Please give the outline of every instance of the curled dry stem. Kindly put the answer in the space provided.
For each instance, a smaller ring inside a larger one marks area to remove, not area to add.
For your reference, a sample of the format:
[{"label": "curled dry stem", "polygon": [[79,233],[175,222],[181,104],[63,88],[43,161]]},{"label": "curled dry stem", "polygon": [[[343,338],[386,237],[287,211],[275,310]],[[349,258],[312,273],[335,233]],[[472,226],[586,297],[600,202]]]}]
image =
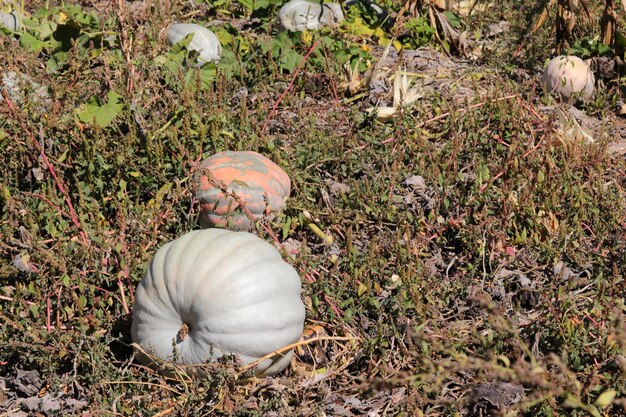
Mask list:
[{"label": "curled dry stem", "polygon": [[281,355],[297,347],[307,345],[319,341],[357,341],[361,339],[357,337],[347,337],[325,336],[317,337],[305,340],[301,340],[295,343],[290,344],[279,349],[271,352],[260,358],[242,367],[242,372],[245,372],[256,366],[264,361],[273,357],[277,355]]}]

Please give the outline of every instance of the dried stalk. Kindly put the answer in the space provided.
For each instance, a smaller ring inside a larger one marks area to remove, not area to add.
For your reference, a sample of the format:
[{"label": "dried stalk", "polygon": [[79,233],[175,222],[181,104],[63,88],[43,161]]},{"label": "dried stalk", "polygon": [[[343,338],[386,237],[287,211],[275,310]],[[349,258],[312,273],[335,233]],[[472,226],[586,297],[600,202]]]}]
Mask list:
[{"label": "dried stalk", "polygon": [[572,32],[576,22],[575,6],[576,0],[558,0],[557,6],[556,25],[556,50],[558,55],[562,54],[562,51],[567,51],[570,47],[569,43],[572,38]]},{"label": "dried stalk", "polygon": [[615,40],[617,29],[617,16],[615,10],[615,4],[614,0],[606,0],[603,15],[601,21],[602,38],[602,42],[606,45],[613,47],[615,46]]}]

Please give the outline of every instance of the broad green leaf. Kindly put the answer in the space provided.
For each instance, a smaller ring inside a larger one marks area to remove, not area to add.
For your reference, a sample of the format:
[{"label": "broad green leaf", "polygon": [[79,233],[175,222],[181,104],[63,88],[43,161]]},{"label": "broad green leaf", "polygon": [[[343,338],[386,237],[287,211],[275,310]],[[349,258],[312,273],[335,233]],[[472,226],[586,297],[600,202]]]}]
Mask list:
[{"label": "broad green leaf", "polygon": [[626,37],[619,32],[617,32],[616,35],[616,45],[617,45],[621,47],[626,47]]},{"label": "broad green leaf", "polygon": [[216,66],[214,62],[208,62],[198,69],[194,68],[189,68],[185,74],[185,79],[186,87],[193,91],[199,80],[200,86],[200,90],[207,90],[211,87],[212,82],[216,80],[217,72]]},{"label": "broad green leaf", "polygon": [[244,7],[250,12],[254,11],[261,10],[268,7],[271,3],[270,0],[239,0],[238,3],[242,5]]},{"label": "broad green leaf", "polygon": [[239,0],[238,3],[240,4],[250,12],[253,11],[254,4],[254,0]]},{"label": "broad green leaf", "polygon": [[34,28],[35,34],[36,32],[39,38],[39,39],[43,39],[50,38],[56,30],[57,28],[57,24],[53,22],[47,21],[42,21],[38,26]]},{"label": "broad green leaf", "polygon": [[107,103],[102,103],[99,97],[95,96],[91,97],[89,101],[85,104],[84,108],[85,109],[77,113],[78,119],[84,123],[96,125],[100,127],[107,127],[121,112],[125,106],[123,101],[123,97],[112,91],[110,91],[107,96]]},{"label": "broad green leaf", "polygon": [[455,14],[449,11],[444,11],[444,15],[452,27],[456,29],[461,29],[462,27],[462,20]]},{"label": "broad green leaf", "polygon": [[22,32],[20,35],[20,42],[23,47],[27,48],[36,53],[39,53],[44,47],[48,46],[48,42],[44,42],[27,32]]},{"label": "broad green leaf", "polygon": [[66,23],[73,26],[85,29],[99,29],[99,20],[97,16],[93,14],[83,12],[80,6],[74,5],[66,5],[59,13],[63,12],[67,15],[68,19]]}]

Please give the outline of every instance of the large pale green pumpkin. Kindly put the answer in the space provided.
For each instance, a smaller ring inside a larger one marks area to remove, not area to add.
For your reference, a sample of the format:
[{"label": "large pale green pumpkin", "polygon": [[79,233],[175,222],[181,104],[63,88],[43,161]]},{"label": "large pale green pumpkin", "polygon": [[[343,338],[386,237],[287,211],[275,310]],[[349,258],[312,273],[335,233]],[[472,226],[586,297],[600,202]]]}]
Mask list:
[{"label": "large pale green pumpkin", "polygon": [[18,12],[14,11],[8,13],[4,11],[0,11],[0,27],[5,27],[12,31],[17,31],[20,27],[20,25],[22,18]]},{"label": "large pale green pumpkin", "polygon": [[[298,273],[281,256],[273,246],[252,234],[221,229],[207,229],[192,231],[163,246],[157,251],[136,291],[131,333],[133,341],[147,353],[138,352],[138,358],[147,365],[159,367],[158,361],[151,360],[150,356],[185,365],[212,363],[225,355],[235,355],[244,365],[300,340],[306,311],[300,297],[301,283]],[[263,376],[279,372],[288,366],[294,351],[290,350],[263,361],[254,368],[255,374]]]}]

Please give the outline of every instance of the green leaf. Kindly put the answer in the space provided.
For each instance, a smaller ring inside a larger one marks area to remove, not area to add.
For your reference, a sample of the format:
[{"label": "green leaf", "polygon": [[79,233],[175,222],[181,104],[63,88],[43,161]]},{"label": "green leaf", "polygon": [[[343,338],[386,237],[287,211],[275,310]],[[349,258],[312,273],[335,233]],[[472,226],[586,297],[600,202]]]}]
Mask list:
[{"label": "green leaf", "polygon": [[443,13],[446,18],[451,26],[456,29],[461,29],[462,27],[462,20],[455,14],[449,11],[446,11]]},{"label": "green leaf", "polygon": [[77,306],[79,310],[83,310],[87,305],[87,300],[85,296],[83,295],[81,295],[78,299],[76,303]]},{"label": "green leaf", "polygon": [[276,36],[268,39],[267,42],[260,42],[259,45],[261,51],[264,55],[269,54],[272,60],[277,63],[280,68],[289,72],[293,72],[298,67],[304,56],[299,53],[292,37],[297,40],[298,35],[294,35],[288,32],[281,32]]},{"label": "green leaf", "polygon": [[194,35],[190,33],[178,42],[171,47],[169,53],[173,55],[177,55],[181,53],[182,52],[184,57],[184,55],[188,49],[188,47],[192,40],[194,36]]},{"label": "green leaf", "polygon": [[97,30],[99,27],[99,21],[98,17],[94,14],[86,13],[82,10],[80,6],[74,5],[68,5],[58,11],[63,12],[68,16],[67,24],[76,27],[84,29]]},{"label": "green leaf", "polygon": [[238,3],[240,4],[250,12],[261,10],[269,7],[271,3],[269,0],[239,0]]},{"label": "green leaf", "polygon": [[27,32],[22,32],[20,35],[20,42],[22,46],[38,54],[44,48],[48,45],[48,43],[40,40]]},{"label": "green leaf", "polygon": [[148,207],[155,206],[157,209],[161,207],[161,203],[162,203],[164,199],[170,191],[172,189],[173,183],[169,182],[171,183],[167,183],[160,188],[157,192],[153,200],[152,198],[148,203]]},{"label": "green leaf", "polygon": [[194,68],[190,68],[186,71],[185,76],[185,87],[193,91],[194,91],[199,81],[200,90],[206,91],[211,87],[212,83],[216,80],[217,74],[217,68],[214,62],[208,62],[198,69]]},{"label": "green leaf", "polygon": [[563,405],[567,407],[577,409],[584,408],[584,404],[581,399],[577,396],[567,393]]},{"label": "green leaf", "polygon": [[248,10],[250,12],[254,10],[254,3],[256,3],[252,0],[239,0],[238,3]]},{"label": "green leaf", "polygon": [[365,283],[360,283],[357,290],[357,294],[359,297],[363,295],[368,289],[367,285],[363,284]]},{"label": "green leaf", "polygon": [[616,35],[616,45],[620,46],[621,47],[626,47],[626,37],[619,32],[617,32]]},{"label": "green leaf", "polygon": [[108,99],[107,103],[102,103],[99,97],[95,96],[91,97],[85,106],[84,110],[80,111],[77,115],[80,121],[84,123],[96,125],[100,127],[107,127],[121,112],[125,106],[123,99],[124,98],[113,91],[109,91],[107,98]]},{"label": "green leaf", "polygon": [[39,311],[39,307],[35,304],[31,304],[29,307],[29,309],[33,317],[37,317]]},{"label": "green leaf", "polygon": [[53,22],[43,20],[45,21],[40,22],[37,26],[33,27],[33,31],[38,35],[39,39],[46,39],[52,37],[53,33],[57,30],[57,24]]}]

